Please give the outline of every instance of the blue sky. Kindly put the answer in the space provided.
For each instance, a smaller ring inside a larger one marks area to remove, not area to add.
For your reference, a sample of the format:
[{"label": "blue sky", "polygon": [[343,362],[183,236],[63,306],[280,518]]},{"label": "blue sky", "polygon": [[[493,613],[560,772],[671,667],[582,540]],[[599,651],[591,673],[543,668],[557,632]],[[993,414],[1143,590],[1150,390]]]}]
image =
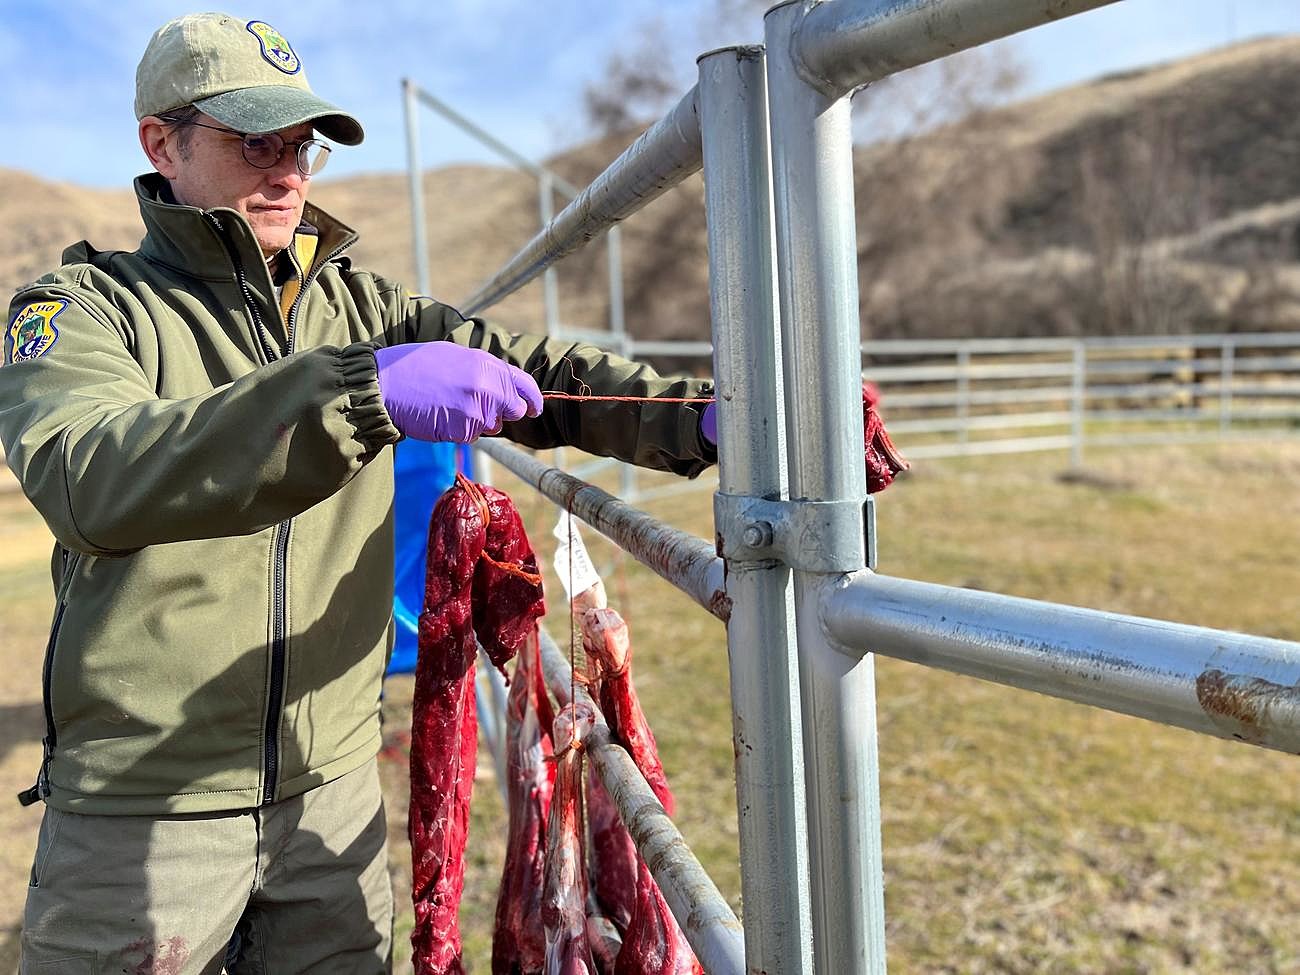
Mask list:
[{"label": "blue sky", "polygon": [[[237,16],[268,21],[280,30],[301,54],[315,91],[361,116],[369,134],[363,147],[335,151],[328,175],[401,169],[405,164],[399,84],[405,74],[532,158],[540,158],[584,135],[579,113],[582,85],[598,77],[606,55],[648,21],[658,19],[685,80],[699,51],[725,43],[756,41],[762,30],[758,15],[740,35],[718,37],[703,25],[701,0],[395,0],[362,5],[352,0],[277,2],[230,9]],[[194,8],[169,0],[62,0],[58,3],[0,0],[0,165],[91,186],[125,186],[143,167],[132,110],[134,66],[151,32],[165,20]],[[1009,42],[1027,68],[1030,92],[1046,90],[1111,71],[1174,58],[1259,35],[1300,32],[1300,0],[1122,0],[1116,4],[1023,34]],[[493,157],[426,111],[422,117],[422,149],[427,166]]]}]

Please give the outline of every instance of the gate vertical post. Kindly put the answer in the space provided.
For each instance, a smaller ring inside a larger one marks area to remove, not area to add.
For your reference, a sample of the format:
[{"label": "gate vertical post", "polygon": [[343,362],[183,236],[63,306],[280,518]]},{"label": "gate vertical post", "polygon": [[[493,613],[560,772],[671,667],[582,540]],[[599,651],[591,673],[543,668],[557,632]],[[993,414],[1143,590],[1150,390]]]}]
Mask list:
[{"label": "gate vertical post", "polygon": [[[817,9],[801,0],[771,8],[765,18],[780,300],[791,499],[864,505],[867,498],[863,451],[857,256],[849,96],[821,92],[807,81],[794,61],[794,30],[806,9]],[[794,571],[808,809],[815,966],[822,975],[874,975],[885,972],[884,909],[874,671],[874,658],[843,654],[829,640],[821,624],[819,605],[822,594],[865,563],[866,543],[860,530],[835,539],[831,565]]]},{"label": "gate vertical post", "polygon": [[[730,497],[786,498],[787,490],[770,160],[763,51],[758,47],[733,47],[706,54],[699,59],[699,86],[719,443],[719,511]],[[744,915],[747,971],[804,975],[813,971],[806,812],[793,598],[788,567],[774,560],[728,560],[726,591],[732,602],[728,633]]]},{"label": "gate vertical post", "polygon": [[[608,323],[614,350],[623,357],[630,358],[633,350],[626,329],[621,240],[621,228],[616,224],[608,230],[606,235],[609,306]],[[631,502],[637,498],[637,479],[635,466],[625,463],[620,465],[620,495]]]},{"label": "gate vertical post", "polygon": [[957,352],[957,409],[959,428],[959,442],[964,445],[969,442],[970,404],[970,376],[971,356],[969,344],[964,342],[959,345]]},{"label": "gate vertical post", "polygon": [[[558,273],[553,265],[548,267],[543,274],[543,307],[546,333],[549,338],[556,338],[559,334]],[[546,228],[554,217],[554,176],[548,171],[543,171],[538,180],[539,204],[539,213],[541,228]]]},{"label": "gate vertical post", "polygon": [[1231,429],[1233,406],[1233,392],[1236,344],[1232,338],[1225,338],[1222,343],[1220,358],[1220,383],[1219,424],[1221,437],[1227,436]]},{"label": "gate vertical post", "polygon": [[1086,377],[1087,347],[1083,340],[1078,340],[1073,344],[1072,355],[1071,434],[1071,463],[1074,468],[1082,468],[1084,447],[1087,375]]},{"label": "gate vertical post", "polygon": [[407,153],[408,181],[411,209],[412,237],[417,285],[421,294],[430,295],[432,290],[429,275],[429,259],[425,219],[425,212],[419,144],[417,87],[411,79],[405,77],[402,82],[406,147]]}]

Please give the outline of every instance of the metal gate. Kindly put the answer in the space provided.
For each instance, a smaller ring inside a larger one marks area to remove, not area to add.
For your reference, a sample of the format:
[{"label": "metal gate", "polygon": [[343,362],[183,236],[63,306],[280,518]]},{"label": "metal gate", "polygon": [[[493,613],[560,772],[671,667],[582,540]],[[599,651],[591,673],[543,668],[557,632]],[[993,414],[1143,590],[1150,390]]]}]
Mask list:
[{"label": "metal gate", "polygon": [[[1300,753],[1300,644],[882,576],[872,571],[876,541],[862,460],[857,264],[849,109],[850,92],[887,75],[1042,23],[1104,5],[1106,0],[795,0],[772,8],[765,17],[765,46],[718,49],[699,58],[699,82],[464,304],[471,315],[489,307],[701,167],[706,185],[715,381],[720,408],[719,490],[715,496],[716,545],[670,528],[605,493],[500,442],[481,442],[487,454],[609,537],[728,625],[744,914],[743,948],[737,923],[638,777],[609,747],[597,748],[597,765],[695,951],[710,973],[879,973],[886,970],[873,652],[1256,745]],[[567,694],[564,659],[550,651],[546,666],[552,687]]]}]

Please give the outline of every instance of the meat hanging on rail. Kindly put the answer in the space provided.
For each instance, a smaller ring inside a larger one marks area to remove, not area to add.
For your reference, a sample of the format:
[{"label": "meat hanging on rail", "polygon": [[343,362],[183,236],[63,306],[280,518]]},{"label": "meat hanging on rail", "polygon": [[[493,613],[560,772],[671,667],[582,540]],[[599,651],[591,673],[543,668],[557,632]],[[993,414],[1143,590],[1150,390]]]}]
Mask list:
[{"label": "meat hanging on rail", "polygon": [[[600,906],[609,913],[630,913],[613,975],[703,975],[703,971],[664,899],[643,858],[636,857],[636,886],[623,892],[600,888],[600,878],[608,872],[619,876],[623,883],[622,843],[608,836],[603,844],[598,842],[593,852],[596,864],[592,871],[597,878],[598,904],[603,897],[618,900],[618,905]],[[598,608],[585,611],[581,621],[584,651],[599,679],[599,701],[614,740],[625,747],[670,816],[675,805],[649,724],[638,700],[631,677],[631,647],[627,624],[614,609]],[[602,856],[612,850],[613,862],[607,865]],[[631,894],[631,903],[625,905],[626,896]],[[621,821],[616,825],[627,833]]]},{"label": "meat hanging on rail", "polygon": [[595,975],[596,970],[588,941],[586,909],[587,895],[584,822],[582,813],[583,757],[587,738],[596,721],[590,706],[579,703],[565,705],[555,717],[556,777],[548,825],[542,918],[546,933],[545,975]]},{"label": "meat hanging on rail", "polygon": [[883,490],[891,484],[898,473],[910,469],[910,464],[897,449],[887,431],[878,408],[881,399],[879,388],[873,383],[864,381],[862,389],[864,428],[864,457],[867,475],[867,493],[875,493]]},{"label": "meat hanging on rail", "polygon": [[545,823],[550,810],[554,781],[551,732],[553,718],[541,668],[539,643],[536,633],[526,641],[517,658],[508,696],[506,741],[508,826],[507,847],[495,918],[492,959],[492,975],[540,975],[544,966],[546,941],[541,915],[545,860]]},{"label": "meat hanging on rail", "polygon": [[474,702],[475,636],[495,665],[501,668],[536,629],[536,621],[546,611],[536,561],[516,508],[505,493],[477,485],[458,475],[456,483],[436,504],[430,526],[424,611],[420,618],[411,747],[411,795],[408,826],[412,847],[415,927],[411,935],[415,975],[440,975],[463,972],[458,911],[464,883],[464,852],[468,829],[468,810],[475,769],[477,724]]}]

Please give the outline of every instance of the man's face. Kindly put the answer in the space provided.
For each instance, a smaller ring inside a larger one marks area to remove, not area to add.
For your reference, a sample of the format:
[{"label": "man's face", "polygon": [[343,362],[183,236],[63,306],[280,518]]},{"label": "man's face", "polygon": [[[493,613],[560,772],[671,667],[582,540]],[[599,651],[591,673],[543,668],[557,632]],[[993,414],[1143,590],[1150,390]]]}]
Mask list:
[{"label": "man's face", "polygon": [[[313,136],[311,124],[306,124],[278,131],[285,143],[285,149],[278,163],[270,169],[257,169],[243,158],[241,137],[197,126],[187,126],[188,145],[174,153],[175,171],[169,178],[176,201],[206,210],[221,207],[233,209],[246,218],[264,255],[268,258],[288,246],[301,219],[310,181],[297,168],[297,145]],[[209,125],[220,124],[201,113],[196,120]],[[178,129],[169,136],[174,139],[181,135]]]}]

